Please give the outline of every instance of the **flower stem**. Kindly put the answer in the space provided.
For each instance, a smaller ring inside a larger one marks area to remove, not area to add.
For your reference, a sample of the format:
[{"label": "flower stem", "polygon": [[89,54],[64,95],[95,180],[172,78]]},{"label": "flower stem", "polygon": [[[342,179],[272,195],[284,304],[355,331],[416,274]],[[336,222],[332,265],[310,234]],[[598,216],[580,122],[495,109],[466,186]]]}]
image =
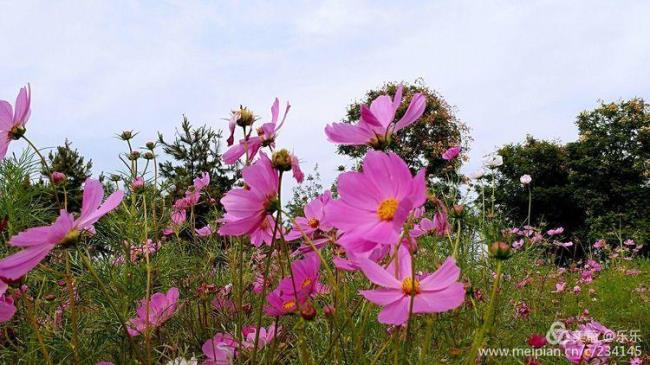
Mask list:
[{"label": "flower stem", "polygon": [[496,269],[496,277],[493,284],[489,302],[485,312],[482,326],[479,329],[475,337],[471,348],[469,357],[467,359],[467,364],[471,365],[476,363],[479,349],[484,343],[485,336],[490,329],[492,324],[497,293],[501,278],[502,261],[498,259]]},{"label": "flower stem", "polygon": [[78,333],[78,318],[76,304],[76,295],[74,287],[74,280],[71,271],[70,265],[69,254],[65,252],[65,263],[66,271],[65,278],[68,290],[69,300],[71,312],[72,340],[72,347],[74,359],[76,364],[79,364],[80,362],[78,351],[79,350]]}]

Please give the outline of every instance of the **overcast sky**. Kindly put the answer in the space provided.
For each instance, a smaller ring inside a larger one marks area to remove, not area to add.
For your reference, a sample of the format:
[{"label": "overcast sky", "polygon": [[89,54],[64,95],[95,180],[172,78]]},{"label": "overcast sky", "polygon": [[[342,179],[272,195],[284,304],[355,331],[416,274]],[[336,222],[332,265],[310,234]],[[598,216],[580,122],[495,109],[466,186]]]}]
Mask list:
[{"label": "overcast sky", "polygon": [[[317,163],[326,184],[336,176],[335,167],[347,160],[334,156],[335,147],[327,142],[323,131],[325,124],[342,119],[346,105],[388,80],[412,82],[420,76],[455,108],[458,116],[471,127],[474,140],[468,170],[477,167],[482,156],[501,144],[523,140],[526,134],[567,142],[576,139],[575,114],[595,106],[597,101],[650,96],[650,1],[430,1],[425,4],[403,1],[331,1],[303,3],[272,1],[263,2],[235,1],[0,1],[0,99],[13,101],[20,86],[32,83],[32,117],[27,127],[30,138],[41,147],[61,145],[67,136],[80,151],[95,162],[95,173],[121,168],[117,155],[125,148],[113,136],[126,128],[139,131],[138,144],[154,139],[157,130],[169,136],[185,114],[195,123],[224,128],[229,111],[242,103],[266,119],[274,97],[291,101],[292,111],[277,143],[299,155],[307,172]],[[23,142],[14,143],[11,152],[26,146]]]}]

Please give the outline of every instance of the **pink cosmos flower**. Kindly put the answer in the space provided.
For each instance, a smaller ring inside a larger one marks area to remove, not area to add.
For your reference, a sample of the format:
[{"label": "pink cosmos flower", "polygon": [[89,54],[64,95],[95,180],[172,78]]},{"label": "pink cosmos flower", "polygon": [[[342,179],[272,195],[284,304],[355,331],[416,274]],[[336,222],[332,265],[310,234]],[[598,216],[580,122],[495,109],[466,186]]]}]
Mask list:
[{"label": "pink cosmos flower", "polygon": [[4,281],[0,281],[0,322],[5,322],[10,320],[14,315],[16,311],[16,308],[14,304],[14,299],[12,296],[6,295],[6,291],[8,286]]},{"label": "pink cosmos flower", "polygon": [[636,246],[636,242],[635,241],[631,239],[628,239],[623,242],[625,244],[623,245],[630,246]]},{"label": "pink cosmos flower", "polygon": [[563,227],[559,227],[557,228],[548,230],[547,233],[550,236],[558,235],[563,233],[564,232],[564,228]]},{"label": "pink cosmos flower", "polygon": [[217,333],[213,338],[206,341],[202,346],[202,352],[207,358],[203,363],[203,365],[228,365],[232,363],[237,354],[237,342],[229,334]]},{"label": "pink cosmos flower", "polygon": [[304,217],[296,217],[291,231],[284,237],[289,241],[299,239],[304,234],[313,239],[316,232],[330,232],[333,228],[327,220],[325,212],[327,206],[333,199],[330,191],[328,190],[305,205],[303,209],[304,213]]},{"label": "pink cosmos flower", "polygon": [[[271,324],[268,328],[261,327],[258,339],[258,349],[270,344],[275,336],[277,335],[275,324]],[[255,345],[256,330],[256,326],[247,326],[242,329],[243,341],[243,347],[247,349],[253,349]]]},{"label": "pink cosmos flower", "polygon": [[220,221],[222,225],[219,230],[219,234],[225,236],[233,236],[252,235],[261,230],[268,229],[264,224],[269,225],[268,217],[272,219],[271,213],[277,208],[277,193],[279,180],[278,173],[272,166],[270,159],[263,152],[254,164],[243,169],[242,174],[246,187],[232,189],[220,200],[226,211],[225,215]]},{"label": "pink cosmos flower", "polygon": [[614,332],[594,320],[584,325],[580,325],[576,331],[566,331],[562,339],[559,344],[564,351],[565,356],[569,362],[575,364],[590,363],[595,359],[601,363],[606,363],[608,359],[609,349],[609,343],[613,340],[615,336]]},{"label": "pink cosmos flower", "polygon": [[522,239],[520,239],[512,243],[512,248],[516,250],[518,250],[522,248],[524,244],[524,240]]},{"label": "pink cosmos flower", "polygon": [[593,248],[598,249],[600,249],[604,247],[606,243],[605,240],[604,240],[600,239],[602,240],[598,240],[593,244]]},{"label": "pink cosmos flower", "polygon": [[4,100],[0,100],[0,159],[5,158],[9,143],[13,140],[19,139],[25,132],[24,126],[29,119],[31,112],[30,106],[31,102],[31,91],[29,83],[26,87],[21,88],[16,99],[14,111],[10,103]]},{"label": "pink cosmos flower", "polygon": [[196,234],[200,237],[207,237],[211,235],[212,235],[213,232],[211,227],[210,225],[206,225],[206,226],[199,229],[195,229]]},{"label": "pink cosmos flower", "polygon": [[367,240],[385,244],[397,244],[402,231],[402,227],[412,210],[423,205],[426,199],[424,173],[424,168],[414,178],[405,162],[396,154],[377,151],[369,151],[364,159],[362,172],[346,172],[339,176],[338,188],[340,199],[330,202],[326,209],[326,214],[330,223],[350,237],[362,237]]},{"label": "pink cosmos flower", "polygon": [[453,146],[445,151],[442,155],[442,159],[449,161],[457,157],[461,151],[461,147],[459,146]]},{"label": "pink cosmos flower", "polygon": [[566,282],[559,282],[555,284],[555,290],[552,292],[556,293],[560,293],[565,291],[564,290],[566,289]]},{"label": "pink cosmos flower", "polygon": [[308,253],[303,259],[292,262],[291,267],[293,277],[290,275],[282,279],[278,286],[282,292],[288,295],[293,295],[299,298],[307,298],[318,293],[322,287],[322,285],[319,281],[320,273],[320,259],[316,253]]},{"label": "pink cosmos flower", "polygon": [[252,161],[261,147],[267,146],[274,147],[277,132],[283,125],[291,105],[287,102],[283,118],[278,125],[279,113],[279,99],[276,98],[271,108],[272,118],[271,122],[267,122],[257,129],[257,136],[250,137],[240,140],[238,144],[232,147],[223,154],[222,158],[226,164],[233,164],[241,158],[245,154],[247,155],[247,159]]},{"label": "pink cosmos flower", "polygon": [[146,331],[159,327],[173,315],[176,309],[179,296],[178,288],[172,287],[165,293],[156,293],[151,296],[150,300],[142,299],[136,311],[136,317],[129,320],[127,324],[127,330],[130,336],[136,336]]},{"label": "pink cosmos flower", "polygon": [[77,219],[70,213],[64,210],[60,210],[60,215],[52,225],[30,228],[14,236],[8,241],[10,245],[24,249],[5,258],[0,261],[0,277],[12,280],[22,277],[36,266],[59,244],[68,244],[73,243],[81,233],[95,234],[94,224],[102,217],[118,206],[123,198],[125,192],[119,191],[112,193],[102,204],[104,193],[102,184],[97,180],[88,178],[85,183],[83,194],[81,212]]},{"label": "pink cosmos flower", "polygon": [[584,268],[591,269],[595,272],[599,272],[602,271],[602,265],[596,261],[592,259],[589,259],[586,263]]},{"label": "pink cosmos flower", "polygon": [[207,172],[203,172],[201,176],[194,179],[193,182],[194,189],[197,191],[200,191],[206,187],[210,184],[210,176]]},{"label": "pink cosmos flower", "polygon": [[392,101],[389,95],[381,95],[372,101],[370,107],[362,105],[360,111],[360,119],[357,125],[353,125],[345,123],[334,123],[326,126],[325,132],[330,142],[346,145],[358,145],[385,146],[390,139],[391,135],[408,126],[421,117],[425,110],[426,104],[426,97],[419,93],[414,94],[408,107],[405,113],[399,121],[394,122],[396,111],[400,107],[402,100],[402,92],[403,86],[399,85]]},{"label": "pink cosmos flower", "polygon": [[333,262],[337,269],[345,271],[355,271],[359,269],[359,267],[357,263],[359,258],[365,258],[377,262],[384,258],[391,249],[391,245],[385,245],[363,239],[364,238],[349,238],[344,235],[337,240],[337,244],[343,248],[348,258],[334,257]]},{"label": "pink cosmos flower", "polygon": [[297,299],[293,291],[287,292],[285,287],[278,286],[278,287],[266,296],[267,304],[264,308],[264,312],[268,315],[273,317],[284,316],[296,312],[306,299],[306,297],[298,297]]},{"label": "pink cosmos flower", "polygon": [[402,325],[408,320],[411,297],[413,296],[413,313],[428,313],[443,312],[456,308],[462,304],[464,300],[465,292],[463,284],[458,282],[460,271],[453,258],[449,257],[434,273],[421,280],[412,277],[411,258],[410,254],[404,246],[401,245],[397,256],[386,269],[369,259],[359,259],[359,266],[367,278],[373,283],[382,288],[371,290],[365,290],[360,292],[366,299],[383,307],[378,318],[380,323],[396,325]]}]

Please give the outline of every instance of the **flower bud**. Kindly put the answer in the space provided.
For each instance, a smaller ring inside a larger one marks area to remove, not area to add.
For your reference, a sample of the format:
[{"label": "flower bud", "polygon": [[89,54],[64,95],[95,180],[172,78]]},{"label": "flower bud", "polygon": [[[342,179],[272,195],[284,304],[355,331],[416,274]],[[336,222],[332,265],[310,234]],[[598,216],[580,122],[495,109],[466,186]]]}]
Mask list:
[{"label": "flower bud", "polygon": [[291,170],[292,166],[292,157],[290,153],[285,149],[275,151],[272,155],[272,164],[274,168],[280,171],[287,171]]},{"label": "flower bud", "polygon": [[114,174],[110,176],[110,180],[114,182],[119,182],[121,179],[122,178],[118,175]]},{"label": "flower bud", "polygon": [[316,309],[314,307],[311,303],[307,302],[301,307],[300,313],[303,319],[310,321],[314,319],[316,317],[317,313]]},{"label": "flower bud", "polygon": [[127,131],[123,131],[119,136],[119,138],[125,141],[127,141],[133,138],[134,137],[134,133],[132,131],[126,130]]},{"label": "flower bud", "polygon": [[507,259],[511,256],[511,252],[510,245],[504,242],[495,242],[490,245],[489,250],[490,256],[495,258],[499,260],[503,260]]},{"label": "flower bud", "polygon": [[323,311],[326,317],[333,317],[335,314],[335,307],[332,305],[329,304],[324,307]]},{"label": "flower bud", "polygon": [[452,211],[454,215],[454,216],[459,217],[461,216],[464,209],[464,205],[462,204],[457,204],[452,206]]},{"label": "flower bud", "polygon": [[23,126],[18,126],[13,128],[9,131],[9,135],[12,139],[17,140],[21,138],[26,132],[26,128]]},{"label": "flower bud", "polygon": [[52,183],[57,184],[58,184],[65,181],[66,177],[66,175],[60,172],[56,171],[52,173],[51,177]]},{"label": "flower bud", "polygon": [[128,155],[128,159],[132,161],[134,161],[140,158],[141,155],[139,151],[133,151]]},{"label": "flower bud", "polygon": [[153,160],[155,156],[151,151],[148,151],[143,154],[144,159],[149,160]]},{"label": "flower bud", "polygon": [[146,145],[145,145],[148,150],[153,151],[155,149],[156,145],[156,143],[154,142],[147,142]]},{"label": "flower bud", "polygon": [[243,127],[252,125],[255,121],[255,118],[253,114],[248,108],[241,106],[239,112],[239,117],[236,122],[239,126]]}]

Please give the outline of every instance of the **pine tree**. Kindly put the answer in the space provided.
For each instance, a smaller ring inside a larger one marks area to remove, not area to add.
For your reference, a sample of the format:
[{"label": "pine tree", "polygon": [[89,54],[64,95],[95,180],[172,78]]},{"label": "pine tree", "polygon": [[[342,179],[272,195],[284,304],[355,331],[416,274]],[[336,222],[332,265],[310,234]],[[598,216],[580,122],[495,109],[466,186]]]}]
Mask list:
[{"label": "pine tree", "polygon": [[[181,198],[189,186],[193,184],[193,179],[204,172],[209,172],[211,181],[207,191],[218,204],[219,199],[230,189],[238,177],[238,172],[232,168],[223,164],[220,151],[222,134],[221,130],[216,131],[205,125],[193,128],[187,117],[183,116],[180,130],[176,129],[173,142],[165,141],[163,135],[159,133],[158,138],[164,152],[170,156],[172,160],[159,163],[161,176],[172,186],[171,195],[172,199]],[[195,213],[200,217],[207,213],[207,209],[201,209]]]}]

